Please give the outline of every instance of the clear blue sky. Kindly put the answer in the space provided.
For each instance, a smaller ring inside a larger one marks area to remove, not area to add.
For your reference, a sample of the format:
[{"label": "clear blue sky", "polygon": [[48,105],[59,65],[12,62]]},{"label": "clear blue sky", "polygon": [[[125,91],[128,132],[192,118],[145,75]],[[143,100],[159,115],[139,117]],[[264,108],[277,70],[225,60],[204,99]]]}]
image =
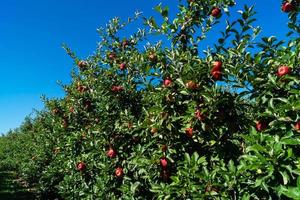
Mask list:
[{"label": "clear blue sky", "polygon": [[[96,43],[99,39],[96,30],[99,26],[104,26],[109,19],[115,16],[119,16],[124,19],[133,15],[134,11],[138,10],[143,11],[146,16],[154,15],[152,8],[161,0],[115,0],[111,1],[101,0],[0,0],[0,6],[1,10],[0,15],[0,77],[0,133],[4,133],[10,129],[19,126],[25,116],[31,113],[33,108],[38,109],[42,109],[43,105],[40,99],[40,95],[44,94],[48,97],[58,97],[63,95],[62,91],[55,81],[60,80],[66,83],[69,81],[69,73],[73,66],[73,62],[65,53],[61,46],[62,42],[68,44],[79,56],[85,57],[93,53],[96,47]],[[238,0],[239,8],[245,3],[255,3],[257,12],[258,23],[263,29],[262,35],[275,35],[282,39],[285,38],[287,18],[286,14],[280,11],[280,0]],[[171,4],[171,10],[176,8],[175,0],[163,0],[164,4]]]}]

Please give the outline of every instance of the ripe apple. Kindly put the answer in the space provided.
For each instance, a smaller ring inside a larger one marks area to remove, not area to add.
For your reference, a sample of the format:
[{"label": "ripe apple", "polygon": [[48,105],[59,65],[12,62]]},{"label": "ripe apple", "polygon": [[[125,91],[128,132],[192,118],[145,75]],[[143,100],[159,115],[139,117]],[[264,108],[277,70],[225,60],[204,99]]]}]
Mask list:
[{"label": "ripe apple", "polygon": [[212,75],[214,79],[219,80],[222,78],[222,62],[220,61],[214,61],[212,66],[213,66],[212,70],[211,71],[211,75]]},{"label": "ripe apple", "polygon": [[116,54],[113,52],[111,52],[111,54],[110,52],[108,56],[110,60],[114,60],[116,58]]},{"label": "ripe apple", "polygon": [[133,124],[129,122],[127,125],[128,129],[131,129],[133,126]]},{"label": "ripe apple", "polygon": [[285,2],[283,3],[281,8],[283,12],[289,12],[295,9],[294,8],[294,7],[292,3],[289,2]]},{"label": "ripe apple", "polygon": [[128,40],[123,40],[122,45],[123,48],[127,47],[130,43]]},{"label": "ripe apple", "polygon": [[153,127],[150,132],[153,134],[156,134],[158,130],[157,128]]},{"label": "ripe apple", "polygon": [[86,168],[86,164],[84,162],[80,161],[77,165],[77,169],[80,171],[84,171]]},{"label": "ripe apple", "polygon": [[222,67],[223,63],[220,61],[214,61],[212,64],[212,68],[213,66],[212,71],[222,71]]},{"label": "ripe apple", "polygon": [[126,63],[121,63],[119,66],[120,70],[125,70],[126,68]]},{"label": "ripe apple", "polygon": [[121,167],[117,167],[115,170],[115,175],[118,177],[122,177],[124,173],[123,170],[123,168]]},{"label": "ripe apple", "polygon": [[120,92],[124,90],[125,89],[121,86],[112,86],[112,89],[110,89],[114,92]]},{"label": "ripe apple", "polygon": [[82,85],[80,82],[77,82],[77,88],[76,88],[78,92],[83,93],[87,90],[87,87]]},{"label": "ripe apple", "polygon": [[220,71],[212,71],[211,73],[213,78],[216,80],[221,80],[222,76],[222,72]]},{"label": "ripe apple", "polygon": [[165,143],[163,146],[162,144],[162,148],[161,146],[163,152],[166,152],[168,148],[168,147]]},{"label": "ripe apple", "polygon": [[294,126],[295,130],[300,131],[300,120],[296,122]]},{"label": "ripe apple", "polygon": [[163,83],[165,87],[169,87],[172,83],[172,80],[169,78],[168,78],[164,80]]},{"label": "ripe apple", "polygon": [[191,128],[187,128],[185,131],[185,132],[188,137],[192,137],[193,135],[193,128],[189,127]]},{"label": "ripe apple", "polygon": [[205,120],[204,119],[204,116],[201,112],[200,110],[197,110],[195,113],[196,118],[201,121]]},{"label": "ripe apple", "polygon": [[77,64],[78,68],[82,71],[86,70],[88,66],[88,62],[83,60],[79,61]]},{"label": "ripe apple", "polygon": [[216,17],[214,18],[219,18],[221,15],[221,9],[217,7],[213,8],[211,12],[211,16]]},{"label": "ripe apple", "polygon": [[68,121],[65,117],[63,120],[63,128],[66,128],[64,129],[68,128]]},{"label": "ripe apple", "polygon": [[75,110],[73,106],[72,105],[69,109],[69,111],[70,113],[74,113]]},{"label": "ripe apple", "polygon": [[186,87],[191,90],[196,90],[198,88],[198,84],[196,84],[196,83],[192,81],[188,81],[186,84]]},{"label": "ripe apple", "polygon": [[256,124],[256,130],[258,131],[262,131],[266,129],[267,127],[267,123],[263,121],[257,121]]},{"label": "ripe apple", "polygon": [[60,111],[58,108],[56,108],[52,110],[52,113],[55,115],[61,112]]},{"label": "ripe apple", "polygon": [[278,73],[277,71],[278,76],[283,76],[287,74],[290,74],[291,72],[290,68],[287,66],[280,66],[278,69]]},{"label": "ripe apple", "polygon": [[115,150],[113,148],[109,148],[109,149],[106,153],[106,155],[110,158],[115,158],[117,154]]},{"label": "ripe apple", "polygon": [[157,60],[157,55],[154,53],[150,53],[148,57],[151,62],[156,62]]},{"label": "ripe apple", "polygon": [[160,159],[160,164],[163,169],[167,169],[168,161],[168,160],[164,157]]}]

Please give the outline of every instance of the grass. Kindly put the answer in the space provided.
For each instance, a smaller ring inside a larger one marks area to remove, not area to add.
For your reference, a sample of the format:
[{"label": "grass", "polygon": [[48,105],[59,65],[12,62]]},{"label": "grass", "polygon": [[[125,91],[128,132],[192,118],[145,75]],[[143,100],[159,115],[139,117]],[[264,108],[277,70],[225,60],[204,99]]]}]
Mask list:
[{"label": "grass", "polygon": [[23,188],[17,180],[17,176],[15,172],[7,171],[5,172],[0,172],[0,199],[7,200],[32,200],[36,199],[36,197],[34,193],[29,191],[28,188]]}]

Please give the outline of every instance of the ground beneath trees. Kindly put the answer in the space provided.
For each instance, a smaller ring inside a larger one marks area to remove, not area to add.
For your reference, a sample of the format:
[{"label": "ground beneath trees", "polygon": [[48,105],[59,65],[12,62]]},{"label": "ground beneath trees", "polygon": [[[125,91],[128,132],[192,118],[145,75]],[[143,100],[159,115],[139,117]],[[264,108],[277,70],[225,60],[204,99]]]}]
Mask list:
[{"label": "ground beneath trees", "polygon": [[32,189],[25,188],[25,187],[21,185],[20,181],[17,180],[17,176],[15,172],[10,171],[6,171],[4,172],[0,172],[0,199],[3,200],[32,200],[36,199],[36,195],[34,193]]}]

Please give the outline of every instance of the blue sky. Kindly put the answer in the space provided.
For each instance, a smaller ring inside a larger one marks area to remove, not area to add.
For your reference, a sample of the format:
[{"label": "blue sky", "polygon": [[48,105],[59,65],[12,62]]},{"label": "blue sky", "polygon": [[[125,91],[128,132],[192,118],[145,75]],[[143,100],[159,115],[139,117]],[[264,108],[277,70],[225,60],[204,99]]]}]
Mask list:
[{"label": "blue sky", "polygon": [[[93,53],[99,40],[96,29],[105,25],[108,20],[115,16],[118,16],[124,19],[133,15],[134,11],[138,10],[143,11],[144,15],[149,16],[154,14],[152,8],[160,2],[159,0],[117,0],[111,1],[99,0],[0,0],[0,6],[1,10],[0,15],[0,77],[0,134],[20,125],[25,116],[29,115],[34,109],[41,109],[44,107],[39,97],[43,94],[49,97],[59,97],[63,95],[62,91],[55,81],[60,80],[64,83],[68,83],[70,79],[69,75],[73,65],[72,61],[61,47],[62,43],[66,43],[76,52],[78,56],[83,58]],[[256,4],[256,8],[258,21],[257,22],[263,29],[262,36],[276,35],[279,39],[285,39],[287,17],[288,16],[280,11],[280,0],[238,0],[238,5],[237,9],[245,3],[252,3]],[[176,7],[176,0],[163,0],[162,2],[169,5],[172,12]],[[217,34],[213,34],[210,39],[214,40]]]}]

